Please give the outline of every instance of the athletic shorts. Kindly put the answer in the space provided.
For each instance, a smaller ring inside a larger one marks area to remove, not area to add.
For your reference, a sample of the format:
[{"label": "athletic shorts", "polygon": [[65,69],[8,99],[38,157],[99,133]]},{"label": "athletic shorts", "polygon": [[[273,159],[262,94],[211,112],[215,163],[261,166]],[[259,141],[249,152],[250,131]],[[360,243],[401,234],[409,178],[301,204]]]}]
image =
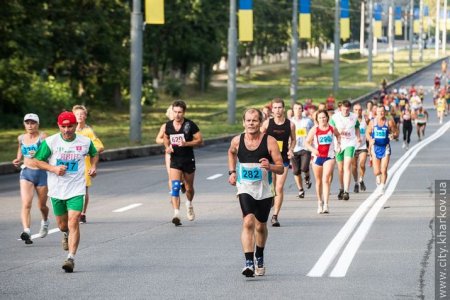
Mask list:
[{"label": "athletic shorts", "polygon": [[355,150],[356,148],[352,146],[348,146],[350,147],[347,147],[340,152],[336,154],[336,161],[338,162],[342,162],[344,159],[344,157],[348,157],[353,158],[355,154]]},{"label": "athletic shorts", "polygon": [[419,126],[424,126],[427,124],[425,123],[421,123],[417,122],[416,125]]},{"label": "athletic shorts", "polygon": [[359,149],[355,151],[355,156],[353,156],[357,159],[355,160],[358,160],[360,153],[368,153],[368,150],[366,149]]},{"label": "athletic shorts", "polygon": [[391,154],[391,151],[390,144],[386,144],[388,145],[382,146],[374,145],[373,148],[373,152],[374,152],[377,159],[381,159]]},{"label": "athletic shorts", "polygon": [[241,208],[243,216],[244,217],[250,214],[253,214],[257,220],[261,223],[266,223],[268,219],[273,202],[273,197],[268,198],[260,200],[257,200],[248,194],[244,193],[238,195]]},{"label": "athletic shorts", "polygon": [[196,168],[195,162],[195,158],[187,158],[175,157],[171,157],[170,166],[170,168],[180,170],[184,173],[190,174],[195,172]]},{"label": "athletic shorts", "polygon": [[297,152],[294,152],[294,155],[291,161],[292,166],[294,175],[300,175],[302,171],[303,172],[308,172],[311,159],[311,152],[306,150],[301,150]]},{"label": "athletic shorts", "polygon": [[333,159],[332,157],[314,157],[313,159],[313,163],[319,166],[323,166],[326,161]]},{"label": "athletic shorts", "polygon": [[84,202],[84,195],[80,195],[68,199],[66,200],[57,199],[55,198],[51,198],[52,205],[53,207],[53,211],[55,216],[60,216],[65,215],[68,211],[69,210],[77,211],[81,212],[83,208]]},{"label": "athletic shorts", "polygon": [[21,170],[20,175],[20,179],[28,181],[34,184],[34,186],[47,186],[47,172],[43,170],[37,169],[31,169],[26,167]]}]

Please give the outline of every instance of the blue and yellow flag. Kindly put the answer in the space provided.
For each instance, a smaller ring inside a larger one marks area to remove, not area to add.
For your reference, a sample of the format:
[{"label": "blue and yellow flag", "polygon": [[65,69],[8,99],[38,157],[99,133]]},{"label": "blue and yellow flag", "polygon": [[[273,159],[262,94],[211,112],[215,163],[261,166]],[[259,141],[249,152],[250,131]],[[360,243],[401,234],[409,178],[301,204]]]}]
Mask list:
[{"label": "blue and yellow flag", "polygon": [[253,41],[253,5],[252,0],[239,0],[239,41],[244,42],[249,42]]},{"label": "blue and yellow flag", "polygon": [[375,3],[377,4],[374,4],[373,16],[374,20],[374,27],[373,34],[375,38],[379,38],[382,37],[382,16],[383,8],[381,4],[379,3]]},{"label": "blue and yellow flag", "polygon": [[395,9],[394,17],[395,23],[395,35],[399,36],[402,35],[402,13],[401,6],[396,6]]},{"label": "blue and yellow flag", "polygon": [[311,38],[311,21],[310,4],[310,0],[299,0],[299,35],[300,38],[307,38],[307,39]]},{"label": "blue and yellow flag", "polygon": [[341,9],[340,14],[341,12],[340,19],[340,35],[341,39],[346,40],[350,38],[350,22],[349,15],[350,17],[349,10],[349,0],[341,0]]},{"label": "blue and yellow flag", "polygon": [[419,7],[414,7],[413,14],[413,32],[416,33],[420,33],[420,11]]},{"label": "blue and yellow flag", "polygon": [[163,24],[165,23],[164,14],[164,0],[145,0],[145,23],[150,24]]}]

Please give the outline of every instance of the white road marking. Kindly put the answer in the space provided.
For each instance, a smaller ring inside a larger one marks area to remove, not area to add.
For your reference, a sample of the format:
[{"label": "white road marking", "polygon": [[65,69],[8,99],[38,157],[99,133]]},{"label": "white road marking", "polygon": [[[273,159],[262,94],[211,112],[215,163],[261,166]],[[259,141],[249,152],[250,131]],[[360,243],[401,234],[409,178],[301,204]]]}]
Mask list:
[{"label": "white road marking", "polygon": [[381,196],[370,210],[353,236],[347,245],[334,268],[330,274],[330,277],[345,277],[345,276],[356,253],[362,243],[375,220],[377,215],[385,203],[393,193],[397,184],[400,179],[400,177],[420,150],[444,134],[450,127],[450,121],[449,121],[431,136],[422,142],[414,146],[415,149],[411,149],[411,153],[402,165],[398,171],[393,174],[392,178],[389,182],[389,185],[384,195]]},{"label": "white road marking", "polygon": [[[352,233],[362,218],[373,204],[380,196],[379,189],[376,189],[358,208],[352,215],[328,246],[319,259],[307,275],[310,277],[322,277]],[[370,211],[368,215],[373,215],[372,223],[380,209],[392,193],[398,181],[393,181],[396,176],[396,171],[400,168],[404,161],[408,160],[405,168],[416,154],[424,147],[442,135],[450,126],[450,120],[431,136],[422,142],[414,146],[400,158],[388,172],[392,176],[388,178],[387,186],[389,185],[384,196],[382,196]],[[350,242],[345,249],[348,253],[345,260],[348,265],[343,276],[344,262],[344,258],[342,258],[342,263],[335,267],[332,272],[333,277],[341,277],[345,276],[346,271],[358,248],[370,228],[371,223],[364,235],[360,237],[359,245],[356,244],[356,239],[352,245],[357,248],[352,248],[354,252],[350,260]],[[363,233],[363,229],[358,229],[360,235]],[[367,227],[369,221],[363,222]],[[403,169],[397,177],[400,178]],[[377,206],[378,211],[375,212]],[[390,185],[391,181],[394,184]]]},{"label": "white road marking", "polygon": [[213,180],[218,178],[224,175],[222,174],[217,174],[213,175],[209,177],[205,178],[208,180]]},{"label": "white road marking", "polygon": [[142,203],[134,203],[136,204],[132,204],[115,210],[112,211],[114,212],[122,212],[138,207],[142,205]]}]

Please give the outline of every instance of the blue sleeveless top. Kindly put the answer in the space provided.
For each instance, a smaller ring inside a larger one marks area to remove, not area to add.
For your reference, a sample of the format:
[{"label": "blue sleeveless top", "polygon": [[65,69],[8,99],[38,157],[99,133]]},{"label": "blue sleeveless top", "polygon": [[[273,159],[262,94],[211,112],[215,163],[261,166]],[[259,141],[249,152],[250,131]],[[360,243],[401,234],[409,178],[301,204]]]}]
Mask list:
[{"label": "blue sleeveless top", "polygon": [[373,129],[371,135],[375,142],[374,144],[378,146],[384,146],[390,143],[389,135],[389,127],[387,126],[387,122],[386,120],[382,126],[378,126],[378,120],[376,117],[374,120],[374,124]]},{"label": "blue sleeveless top", "polygon": [[25,145],[23,142],[23,134],[19,136],[21,151],[24,157],[29,158],[33,158],[39,147],[42,142],[41,139],[41,134],[39,134],[38,140],[34,143],[29,145]]}]

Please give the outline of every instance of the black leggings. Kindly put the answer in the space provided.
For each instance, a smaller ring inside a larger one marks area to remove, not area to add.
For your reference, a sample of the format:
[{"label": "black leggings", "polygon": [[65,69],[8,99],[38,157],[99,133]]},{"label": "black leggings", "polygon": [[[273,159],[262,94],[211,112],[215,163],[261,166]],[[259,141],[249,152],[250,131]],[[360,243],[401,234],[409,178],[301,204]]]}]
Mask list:
[{"label": "black leggings", "polygon": [[405,141],[409,144],[410,143],[410,139],[412,131],[412,122],[409,120],[403,120],[403,141]]}]

